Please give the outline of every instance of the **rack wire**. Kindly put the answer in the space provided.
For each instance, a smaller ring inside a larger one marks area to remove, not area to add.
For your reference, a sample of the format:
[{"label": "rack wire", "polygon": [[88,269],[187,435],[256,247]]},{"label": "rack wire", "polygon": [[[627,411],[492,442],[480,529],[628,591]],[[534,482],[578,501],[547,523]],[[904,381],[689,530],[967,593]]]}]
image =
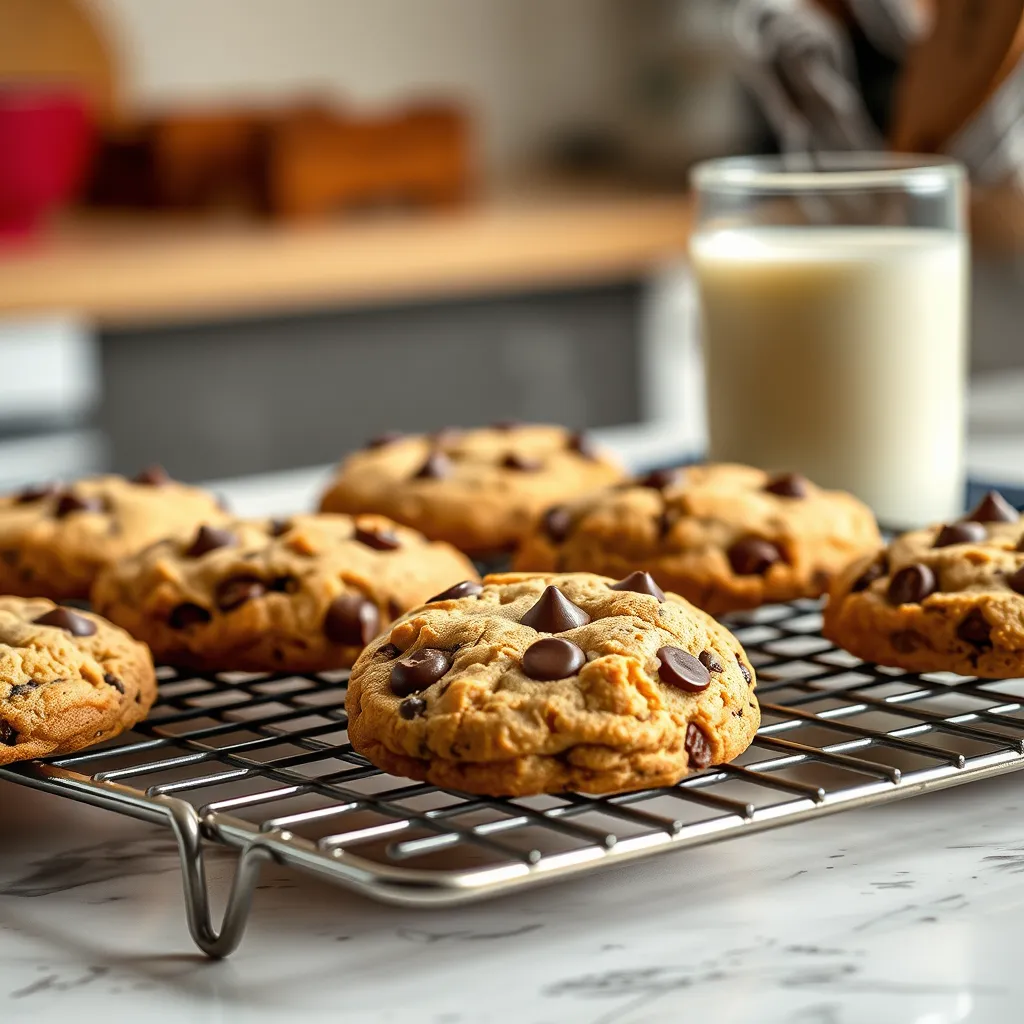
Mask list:
[{"label": "rack wire", "polygon": [[[484,799],[390,776],[369,765],[346,741],[345,673],[313,675],[192,675],[161,668],[161,698],[146,724],[101,749],[0,769],[2,778],[171,827],[179,845],[188,926],[195,943],[211,957],[227,956],[242,940],[262,862],[273,860],[389,903],[411,906],[447,905],[492,896],[633,860],[1012,771],[1024,767],[1024,679],[991,681],[942,674],[916,675],[863,663],[823,640],[818,602],[801,601],[735,617],[729,622],[758,671],[762,726],[751,748],[733,763],[692,775],[673,787],[600,797],[573,794],[523,799]],[[212,843],[240,850],[238,867],[221,924],[213,923],[203,855]]]}]

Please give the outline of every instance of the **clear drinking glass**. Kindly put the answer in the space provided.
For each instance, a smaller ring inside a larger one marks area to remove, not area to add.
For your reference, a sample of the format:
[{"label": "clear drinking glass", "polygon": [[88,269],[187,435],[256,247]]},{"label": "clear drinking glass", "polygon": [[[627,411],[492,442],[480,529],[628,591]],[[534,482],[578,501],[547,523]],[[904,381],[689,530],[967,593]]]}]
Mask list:
[{"label": "clear drinking glass", "polygon": [[962,511],[965,487],[963,458],[969,258],[965,236],[965,178],[961,165],[941,159],[880,153],[720,159],[698,165],[692,175],[697,205],[691,256],[701,299],[711,459],[749,463],[773,471],[800,471],[820,485],[852,491],[872,506],[882,523],[905,528],[950,518]]}]

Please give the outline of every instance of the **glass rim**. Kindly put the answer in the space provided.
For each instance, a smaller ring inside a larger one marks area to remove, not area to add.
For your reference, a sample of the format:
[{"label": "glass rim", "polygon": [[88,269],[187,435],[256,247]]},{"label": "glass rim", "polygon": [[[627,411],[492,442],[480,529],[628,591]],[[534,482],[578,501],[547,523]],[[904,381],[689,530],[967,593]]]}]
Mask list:
[{"label": "glass rim", "polygon": [[791,193],[801,191],[870,190],[958,184],[966,177],[962,163],[947,157],[922,154],[904,154],[879,151],[875,152],[828,152],[725,157],[699,162],[690,171],[691,186],[702,191],[738,191]]}]

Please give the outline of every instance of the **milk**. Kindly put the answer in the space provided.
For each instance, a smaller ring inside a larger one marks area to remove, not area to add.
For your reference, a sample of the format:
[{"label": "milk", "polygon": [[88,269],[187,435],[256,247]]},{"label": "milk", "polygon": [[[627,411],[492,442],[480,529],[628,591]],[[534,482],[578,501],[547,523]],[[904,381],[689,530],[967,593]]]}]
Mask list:
[{"label": "milk", "polygon": [[903,527],[950,519],[962,511],[967,255],[963,237],[952,231],[908,228],[777,228],[701,232],[692,239],[691,254],[702,300],[711,458],[743,462],[774,470],[798,470],[823,486],[851,491],[872,506],[883,523]]}]

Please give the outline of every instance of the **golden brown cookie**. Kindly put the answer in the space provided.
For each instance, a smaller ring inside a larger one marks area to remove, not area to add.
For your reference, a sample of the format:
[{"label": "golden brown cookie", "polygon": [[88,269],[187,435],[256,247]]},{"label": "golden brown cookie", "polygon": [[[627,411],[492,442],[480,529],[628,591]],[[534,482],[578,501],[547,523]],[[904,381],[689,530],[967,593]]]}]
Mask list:
[{"label": "golden brown cookie", "polygon": [[864,660],[918,672],[949,671],[967,675],[997,678],[1024,676],[1024,525],[1015,509],[992,491],[973,512],[959,522],[914,531],[896,538],[887,549],[856,561],[834,582],[825,612],[823,632],[829,639]]},{"label": "golden brown cookie", "polygon": [[432,539],[444,540],[469,553],[484,555],[514,548],[533,519],[548,505],[570,499],[622,479],[623,471],[611,458],[595,449],[586,437],[556,426],[510,425],[464,431],[448,430],[428,436],[387,435],[348,457],[321,502],[322,511],[353,513],[377,512],[419,530]]},{"label": "golden brown cookie", "polygon": [[69,753],[115,736],[144,719],[155,699],[157,686],[153,663],[146,647],[97,615],[59,607],[49,600],[0,597],[0,765],[32,758]]},{"label": "golden brown cookie", "polygon": [[57,600],[85,599],[100,568],[163,537],[191,533],[201,522],[217,522],[227,518],[213,494],[172,481],[156,466],[129,480],[115,475],[85,479],[64,487],[53,485],[29,488],[13,496],[0,497],[0,592],[25,596],[45,596]]},{"label": "golden brown cookie", "polygon": [[352,670],[347,699],[349,737],[355,749],[387,772],[463,791],[499,796],[571,791],[605,793],[673,784],[690,771],[733,759],[750,744],[761,718],[753,692],[754,675],[741,645],[722,625],[674,594],[664,594],[646,573],[618,581],[583,573],[563,575],[500,574],[486,577],[482,585],[414,610],[366,648]]},{"label": "golden brown cookie", "polygon": [[514,559],[514,569],[525,571],[588,571],[619,577],[636,570],[649,571],[659,583],[714,615],[823,594],[831,577],[857,557],[880,546],[881,540],[872,511],[848,493],[822,490],[796,473],[773,477],[758,469],[739,465],[713,464],[657,471],[620,487],[606,490],[575,502],[553,507],[538,519]]},{"label": "golden brown cookie", "polygon": [[285,520],[237,520],[218,527],[203,526],[187,540],[166,540],[109,567],[98,578],[92,596],[94,608],[149,644],[158,662],[210,670],[317,671],[350,666],[362,648],[398,615],[458,581],[478,579],[470,560],[446,544],[426,541],[420,534],[378,516],[304,515]]}]

